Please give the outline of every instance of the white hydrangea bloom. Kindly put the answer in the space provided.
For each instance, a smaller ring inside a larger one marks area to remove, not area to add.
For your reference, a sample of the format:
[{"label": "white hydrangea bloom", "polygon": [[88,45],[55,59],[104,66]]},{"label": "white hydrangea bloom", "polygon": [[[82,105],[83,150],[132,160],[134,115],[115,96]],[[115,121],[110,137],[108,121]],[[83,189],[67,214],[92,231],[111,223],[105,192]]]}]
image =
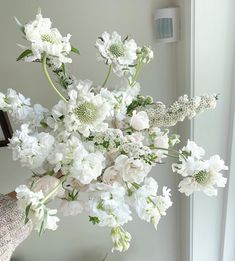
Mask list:
[{"label": "white hydrangea bloom", "polygon": [[160,196],[157,195],[158,185],[156,181],[152,178],[150,177],[145,179],[144,184],[133,193],[133,204],[139,217],[144,220],[153,224],[157,230],[157,226],[162,215],[166,215],[166,210],[172,205],[170,190],[165,187],[163,187],[163,194]]},{"label": "white hydrangea bloom", "polygon": [[0,110],[4,110],[3,111],[7,110],[7,109],[9,106],[8,102],[7,104],[7,99],[6,95],[0,92]]},{"label": "white hydrangea bloom", "polygon": [[57,223],[60,219],[54,215],[58,212],[57,211],[56,209],[50,209],[45,206],[45,205],[41,203],[44,198],[42,191],[36,192],[31,191],[26,185],[21,185],[15,189],[17,196],[18,201],[17,201],[19,206],[23,209],[25,209],[30,206],[28,213],[28,217],[27,218],[32,221],[35,230],[40,231],[43,225],[43,230],[48,229],[52,230],[56,230],[57,228]]},{"label": "white hydrangea bloom", "polygon": [[134,182],[139,184],[140,183],[141,183],[150,171],[151,170],[151,166],[139,159],[129,158],[129,157],[125,155],[121,155],[115,159],[115,167],[120,173],[124,181],[132,183]]},{"label": "white hydrangea bloom", "polygon": [[41,14],[42,13],[38,13],[35,20],[29,23],[24,26],[24,31],[26,39],[31,42],[31,49],[34,54],[25,58],[26,61],[31,62],[42,58],[43,52],[50,56],[50,60],[56,68],[60,67],[62,63],[71,63],[72,59],[68,56],[71,50],[71,46],[69,41],[71,36],[69,33],[66,37],[62,37],[59,31],[55,28],[51,28],[51,22],[49,18],[43,18]]},{"label": "white hydrangea bloom", "polygon": [[34,171],[43,172],[43,164],[51,151],[53,147],[54,141],[54,137],[48,133],[43,132],[30,134],[31,130],[27,124],[21,125],[21,130],[17,130],[10,141],[10,147],[13,153],[13,160],[19,160],[23,166],[28,168]]},{"label": "white hydrangea bloom", "polygon": [[116,227],[124,224],[132,220],[131,213],[129,207],[125,202],[125,189],[118,183],[114,183],[110,185],[99,183],[94,184],[90,185],[90,192],[89,208],[90,216],[93,217],[98,218],[98,225],[103,226]]},{"label": "white hydrangea bloom", "polygon": [[136,50],[137,52],[137,45],[133,39],[127,40],[129,39],[123,40],[122,40],[120,35],[116,32],[114,32],[111,34],[104,32],[100,38],[96,41],[96,45],[94,45],[98,48],[100,55],[99,60],[105,61],[106,64],[113,65],[113,70],[119,77],[123,76],[126,72],[130,72],[131,71],[131,67],[130,66],[134,65],[134,63],[137,57]]}]

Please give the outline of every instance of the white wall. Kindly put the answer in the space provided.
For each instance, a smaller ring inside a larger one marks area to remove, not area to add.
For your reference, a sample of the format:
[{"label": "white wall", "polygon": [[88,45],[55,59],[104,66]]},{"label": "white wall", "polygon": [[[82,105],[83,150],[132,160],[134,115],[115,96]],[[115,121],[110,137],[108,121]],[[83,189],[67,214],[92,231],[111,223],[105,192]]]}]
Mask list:
[{"label": "white wall", "polygon": [[[171,0],[105,0],[93,1],[89,0],[83,1],[74,0],[66,1],[41,1],[24,0],[18,1],[9,0],[0,2],[0,29],[1,33],[0,64],[0,90],[4,91],[10,87],[15,89],[32,98],[32,102],[38,102],[45,106],[51,107],[58,99],[49,87],[40,70],[40,65],[34,64],[15,63],[15,59],[20,52],[15,43],[24,43],[12,18],[16,16],[23,22],[33,18],[38,7],[42,8],[43,13],[54,21],[54,25],[60,29],[63,34],[70,32],[72,36],[72,42],[79,47],[82,55],[73,65],[73,73],[83,79],[89,78],[98,83],[102,82],[105,72],[105,67],[95,61],[95,51],[93,44],[96,38],[105,30],[111,31],[116,30],[124,35],[129,34],[140,44],[151,44],[155,52],[155,59],[146,69],[140,78],[144,94],[151,94],[157,100],[169,103],[175,99],[176,91],[175,49],[174,45],[157,45],[153,39],[152,16],[154,9],[168,6]],[[108,230],[92,226],[85,215],[74,218],[62,218],[59,230],[55,232],[48,232],[42,239],[35,233],[16,250],[15,257],[20,258],[14,260],[37,261],[72,260],[91,261],[101,260],[111,247],[111,242]],[[126,227],[133,236],[132,245],[129,251],[123,255],[113,254],[106,260],[151,261],[155,260],[174,261],[180,260],[179,219],[180,221],[179,195],[176,190],[177,180],[171,173],[169,166],[165,165],[159,167],[153,171],[159,182],[160,186],[166,184],[173,189],[174,206],[170,209],[166,218],[161,220],[157,233],[152,226],[136,220]],[[11,161],[11,153],[5,148],[0,150],[0,192],[5,193],[14,189],[17,185],[23,182],[31,173],[19,167],[17,163]]]},{"label": "white wall", "polygon": [[[205,93],[220,93],[218,105],[215,111],[208,112],[196,118],[194,126],[194,135],[195,141],[207,149],[207,156],[219,153],[229,165],[228,151],[231,142],[230,139],[231,117],[230,110],[231,97],[234,56],[234,16],[235,4],[234,0],[196,0],[195,3],[195,38],[194,61],[195,69],[194,88],[196,94]],[[210,260],[217,261],[233,261],[233,259],[222,259],[224,214],[225,204],[224,197],[226,193],[226,189],[220,191],[218,197],[214,198],[209,198],[201,194],[195,194],[193,202],[193,261],[206,261]],[[228,233],[234,233],[234,230]]]}]

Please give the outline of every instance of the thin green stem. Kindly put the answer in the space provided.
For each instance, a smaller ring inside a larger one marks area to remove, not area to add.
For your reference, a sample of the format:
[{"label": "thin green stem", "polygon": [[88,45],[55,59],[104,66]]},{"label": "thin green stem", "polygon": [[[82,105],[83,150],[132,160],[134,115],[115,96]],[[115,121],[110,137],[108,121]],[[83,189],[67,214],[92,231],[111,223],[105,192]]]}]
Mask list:
[{"label": "thin green stem", "polygon": [[66,98],[61,94],[52,81],[47,69],[47,65],[46,63],[47,57],[46,53],[43,57],[42,65],[43,67],[43,71],[49,83],[60,97],[61,98],[66,102],[67,102]]},{"label": "thin green stem", "polygon": [[158,147],[152,146],[148,146],[152,149],[161,150],[168,151],[172,152],[178,155],[181,155],[186,161],[186,159],[185,155],[176,150],[167,148]]},{"label": "thin green stem", "polygon": [[106,84],[110,76],[112,69],[112,65],[113,64],[109,65],[109,67],[107,75],[102,85],[103,88]]},{"label": "thin green stem", "polygon": [[132,79],[131,86],[132,88],[134,86],[138,78],[143,65],[143,63],[144,62],[140,61],[137,66],[136,69],[135,73]]}]

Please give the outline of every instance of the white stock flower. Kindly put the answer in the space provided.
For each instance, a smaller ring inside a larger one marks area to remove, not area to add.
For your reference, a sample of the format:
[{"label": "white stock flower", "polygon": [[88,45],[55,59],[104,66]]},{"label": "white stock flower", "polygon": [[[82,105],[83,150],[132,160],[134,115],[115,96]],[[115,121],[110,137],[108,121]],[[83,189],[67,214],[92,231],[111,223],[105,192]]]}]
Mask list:
[{"label": "white stock flower", "polygon": [[120,226],[112,228],[111,234],[114,245],[113,249],[112,247],[112,253],[115,250],[121,252],[123,252],[129,249],[130,245],[131,235]]},{"label": "white stock flower", "polygon": [[[149,131],[149,135],[151,139],[151,141],[156,149],[153,149],[153,150],[157,156],[157,161],[161,163],[163,158],[164,158],[168,157],[164,154],[167,154],[167,151],[166,151],[169,147],[169,142],[168,131],[161,131],[161,129],[156,127],[154,128],[153,128]],[[157,149],[158,148],[160,149]],[[164,150],[161,150],[162,149]]]},{"label": "white stock flower", "polygon": [[75,216],[81,213],[85,210],[85,207],[83,202],[79,200],[67,201],[69,200],[62,200],[61,205],[60,204],[59,210],[63,215],[64,216]]},{"label": "white stock flower", "polygon": [[136,50],[137,52],[137,45],[133,39],[129,40],[128,39],[124,40],[122,40],[120,35],[117,34],[117,32],[113,32],[110,36],[110,34],[106,32],[104,32],[100,38],[96,41],[96,45],[94,45],[98,48],[100,55],[99,60],[105,61],[105,63],[109,65],[113,64],[113,70],[119,77],[123,76],[126,72],[130,72],[131,71],[131,67],[130,66],[134,65],[134,63],[137,57]]},{"label": "white stock flower", "polygon": [[19,160],[23,166],[28,168],[34,171],[39,172],[43,171],[43,165],[46,159],[51,151],[53,147],[54,141],[54,137],[48,133],[41,132],[39,133],[34,133],[30,134],[31,130],[29,128],[27,124],[21,125],[21,131],[17,130],[10,141],[10,145],[9,145],[12,150],[13,154],[13,160]]},{"label": "white stock flower", "polygon": [[94,218],[98,218],[98,225],[103,226],[116,227],[124,224],[132,220],[131,213],[129,207],[125,202],[125,189],[118,183],[114,183],[110,185],[100,183],[97,183],[90,185],[89,216]]},{"label": "white stock flower", "polygon": [[138,111],[140,112],[133,111],[133,114],[130,120],[130,123],[131,127],[138,131],[145,130],[143,129],[148,129],[149,127],[149,119],[147,113],[144,111]]},{"label": "white stock flower", "polygon": [[120,173],[124,181],[132,183],[135,182],[139,184],[140,183],[141,183],[150,171],[151,170],[151,166],[145,163],[141,160],[139,159],[129,158],[128,156],[124,155],[120,155],[115,161],[115,167]]},{"label": "white stock flower", "polygon": [[55,173],[61,169],[64,174],[69,174],[83,184],[88,184],[102,174],[102,170],[105,166],[105,159],[103,155],[98,151],[89,153],[84,147],[82,143],[79,138],[73,136],[65,143],[60,143],[56,144],[55,148],[52,152],[48,158],[49,162],[54,166]]},{"label": "white stock flower", "polygon": [[33,54],[25,58],[26,61],[31,62],[42,58],[42,55],[45,53],[50,56],[50,60],[56,68],[60,67],[62,63],[71,63],[72,59],[68,56],[71,50],[71,46],[69,41],[71,36],[69,33],[66,37],[62,37],[59,31],[55,28],[51,28],[51,22],[49,18],[43,18],[41,14],[42,13],[38,13],[35,20],[25,25],[24,28],[25,35],[27,40],[31,42],[31,49]]},{"label": "white stock flower", "polygon": [[36,192],[31,191],[26,185],[21,185],[15,189],[17,196],[18,202],[17,200],[19,207],[20,207],[25,210],[27,207],[29,208],[27,217],[33,224],[35,230],[39,231],[47,229],[54,230],[58,229],[57,228],[57,223],[60,219],[54,215],[58,212],[57,211],[56,209],[50,209],[45,206],[45,205],[41,203],[44,198],[42,191]]},{"label": "white stock flower", "polygon": [[0,110],[4,110],[3,111],[7,110],[7,109],[9,106],[8,102],[7,104],[7,99],[6,95],[0,92]]},{"label": "white stock flower", "polygon": [[133,204],[140,219],[144,220],[151,223],[155,226],[156,229],[162,215],[166,215],[166,211],[171,205],[172,207],[172,202],[170,198],[171,194],[170,195],[170,190],[165,187],[163,187],[163,194],[159,196],[157,194],[158,187],[157,183],[154,179],[150,177],[145,179],[144,184],[133,193]]}]

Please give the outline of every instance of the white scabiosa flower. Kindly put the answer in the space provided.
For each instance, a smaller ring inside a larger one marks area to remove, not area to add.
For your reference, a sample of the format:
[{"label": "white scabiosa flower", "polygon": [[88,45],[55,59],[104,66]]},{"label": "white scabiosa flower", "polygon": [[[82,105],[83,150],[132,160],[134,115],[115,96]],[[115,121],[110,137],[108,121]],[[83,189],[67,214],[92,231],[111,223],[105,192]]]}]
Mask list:
[{"label": "white scabiosa flower", "polygon": [[121,155],[115,159],[115,167],[120,173],[124,181],[132,183],[132,182],[139,183],[137,184],[141,183],[150,171],[151,170],[151,166],[139,159],[129,158],[129,157],[125,155]]},{"label": "white scabiosa flower", "polygon": [[10,145],[9,145],[12,150],[13,154],[13,160],[19,160],[23,166],[40,173],[44,171],[43,169],[43,165],[47,158],[53,147],[54,141],[54,137],[48,133],[41,132],[39,133],[32,133],[27,124],[21,125],[21,130],[17,130],[10,141]]},{"label": "white scabiosa flower", "polygon": [[104,122],[106,118],[110,115],[111,108],[108,102],[99,94],[95,94],[89,91],[84,93],[78,89],[71,89],[69,92],[69,101],[67,105],[67,114],[65,117],[65,124],[69,131],[78,131],[87,138],[90,134],[90,132],[99,132],[103,131],[108,128],[108,124]]},{"label": "white scabiosa flower", "polygon": [[114,183],[110,185],[100,183],[96,183],[91,185],[90,186],[89,214],[91,221],[96,220],[96,223],[100,226],[104,226],[115,227],[120,226],[132,220],[131,213],[129,207],[125,202],[125,189],[118,183]]},{"label": "white scabiosa flower", "polygon": [[96,41],[96,45],[95,46],[97,47],[100,54],[99,60],[103,60],[106,64],[113,65],[113,70],[119,77],[123,76],[126,72],[130,72],[131,68],[131,66],[133,66],[135,61],[137,57],[136,50],[137,52],[137,45],[133,39],[128,39],[122,40],[120,35],[116,32],[114,32],[111,34],[104,32],[100,38]]},{"label": "white scabiosa flower", "polygon": [[165,187],[163,187],[163,194],[159,196],[157,195],[158,185],[156,181],[153,178],[149,177],[151,178],[146,178],[143,185],[134,192],[132,196],[133,198],[133,204],[135,208],[138,215],[141,219],[153,224],[154,225],[156,229],[162,215],[166,215],[166,210],[172,205],[170,190]]},{"label": "white scabiosa flower", "polygon": [[133,111],[132,118],[131,116],[130,123],[131,127],[138,131],[145,130],[143,129],[148,129],[149,127],[149,119],[147,113],[144,111],[138,111],[140,112]]},{"label": "white scabiosa flower", "polygon": [[221,158],[217,155],[211,157],[208,161],[201,161],[197,164],[197,168],[195,168],[194,173],[190,176],[188,176],[182,180],[179,184],[179,190],[181,193],[185,193],[188,197],[190,195],[195,191],[201,191],[205,193],[206,195],[211,196],[216,196],[218,192],[216,187],[225,187],[227,180],[225,177],[224,178],[220,172],[220,171],[229,169],[228,168],[228,167],[224,165],[224,161],[220,159]]},{"label": "white scabiosa flower", "polygon": [[69,55],[71,48],[70,42],[69,41],[71,36],[69,33],[66,37],[62,37],[59,31],[55,28],[51,28],[51,22],[49,18],[43,18],[41,14],[42,13],[38,13],[35,20],[29,23],[24,26],[24,31],[26,39],[31,42],[31,49],[33,54],[24,59],[29,62],[37,60],[42,58],[42,54],[46,53],[46,54],[50,56],[50,60],[56,68],[60,67],[62,63],[71,63],[72,61]]}]

